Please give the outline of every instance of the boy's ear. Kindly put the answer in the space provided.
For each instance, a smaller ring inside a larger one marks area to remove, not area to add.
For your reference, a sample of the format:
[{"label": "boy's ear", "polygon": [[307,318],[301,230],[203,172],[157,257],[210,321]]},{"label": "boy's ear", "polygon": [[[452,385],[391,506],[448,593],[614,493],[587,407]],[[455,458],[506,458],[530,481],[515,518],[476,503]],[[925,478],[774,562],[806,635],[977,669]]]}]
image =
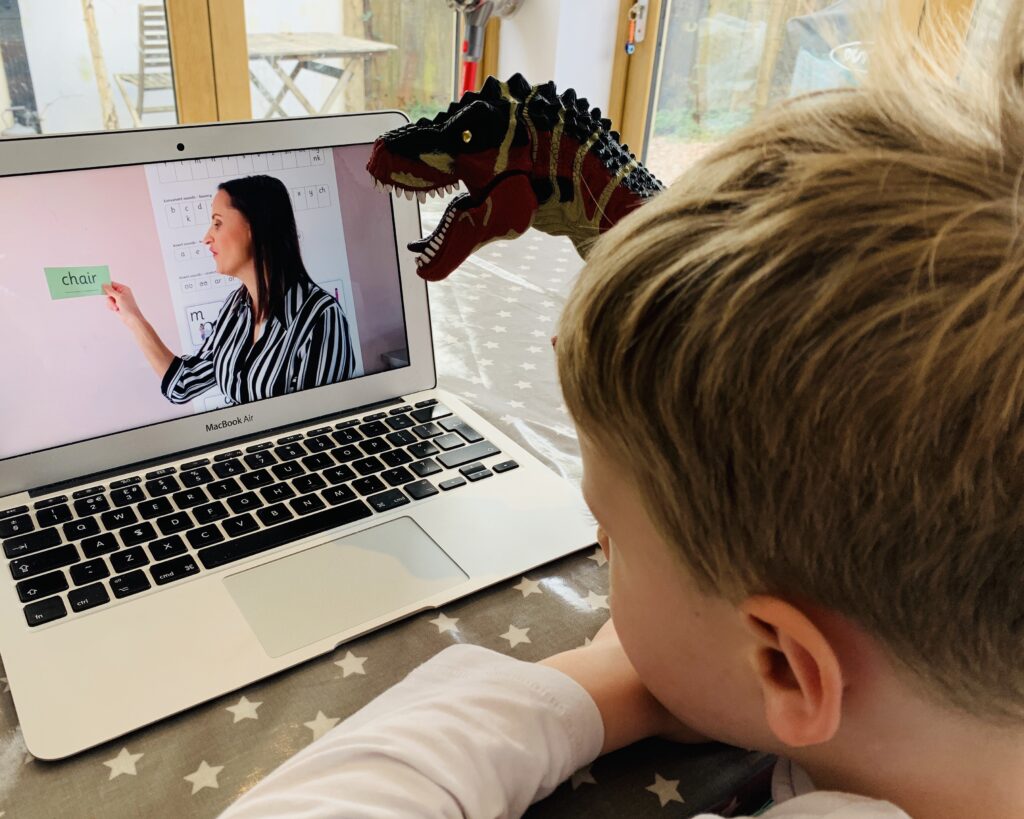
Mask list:
[{"label": "boy's ear", "polygon": [[778,739],[790,747],[799,747],[828,742],[838,730],[842,710],[843,676],[839,661],[830,642],[817,626],[798,608],[778,598],[767,596],[754,596],[744,601],[739,607],[747,627],[754,634],[753,666],[762,691],[766,717],[769,726]]}]

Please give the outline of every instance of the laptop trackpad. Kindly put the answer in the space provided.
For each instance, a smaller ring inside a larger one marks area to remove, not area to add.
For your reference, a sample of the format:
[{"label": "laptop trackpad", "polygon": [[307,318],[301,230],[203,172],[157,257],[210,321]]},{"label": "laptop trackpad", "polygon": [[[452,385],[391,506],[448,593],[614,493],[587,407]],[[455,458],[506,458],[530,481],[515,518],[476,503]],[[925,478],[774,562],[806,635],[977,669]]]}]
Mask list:
[{"label": "laptop trackpad", "polygon": [[467,580],[467,576],[415,522],[404,517],[305,550],[223,579],[226,587],[270,657],[277,657],[336,633],[340,633],[428,599]]}]

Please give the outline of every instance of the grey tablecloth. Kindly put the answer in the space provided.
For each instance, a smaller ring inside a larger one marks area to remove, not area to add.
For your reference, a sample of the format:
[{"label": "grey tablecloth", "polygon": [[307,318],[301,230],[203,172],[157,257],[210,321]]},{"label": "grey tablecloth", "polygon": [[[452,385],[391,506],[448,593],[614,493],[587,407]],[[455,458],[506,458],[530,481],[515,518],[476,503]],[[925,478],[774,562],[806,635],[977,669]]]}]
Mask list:
[{"label": "grey tablecloth", "polygon": [[[600,551],[592,548],[429,614],[417,616],[347,645],[331,654],[65,761],[50,763],[32,759],[25,748],[5,678],[0,677],[0,817],[211,817],[275,767],[441,649],[455,642],[471,642],[530,661],[585,643],[609,617],[607,568]],[[457,393],[568,480],[579,481],[578,444],[558,391],[549,340],[568,287],[582,264],[569,242],[532,232],[516,241],[496,243],[470,259],[451,279],[430,288],[440,386]],[[528,812],[535,817],[680,817],[729,804],[739,785],[765,773],[772,762],[768,757],[722,746],[685,747],[652,740],[599,760]],[[424,211],[424,224],[436,223],[437,209]]]}]

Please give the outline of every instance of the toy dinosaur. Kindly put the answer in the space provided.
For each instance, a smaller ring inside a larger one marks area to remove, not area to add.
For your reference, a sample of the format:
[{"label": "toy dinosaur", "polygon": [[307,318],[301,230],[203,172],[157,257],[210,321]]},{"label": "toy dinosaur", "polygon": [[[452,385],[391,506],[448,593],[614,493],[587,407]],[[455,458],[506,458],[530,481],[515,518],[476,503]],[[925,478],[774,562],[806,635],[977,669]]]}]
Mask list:
[{"label": "toy dinosaur", "polygon": [[464,184],[468,192],[453,198],[433,234],[408,246],[417,256],[418,275],[432,282],[445,278],[478,248],[492,241],[520,236],[531,226],[549,234],[568,236],[583,257],[595,238],[664,187],[619,140],[609,121],[570,88],[558,97],[553,82],[533,87],[518,73],[504,83],[489,76],[479,93],[469,92],[432,120],[425,118],[384,134],[374,144],[367,169],[381,188],[421,200]]}]

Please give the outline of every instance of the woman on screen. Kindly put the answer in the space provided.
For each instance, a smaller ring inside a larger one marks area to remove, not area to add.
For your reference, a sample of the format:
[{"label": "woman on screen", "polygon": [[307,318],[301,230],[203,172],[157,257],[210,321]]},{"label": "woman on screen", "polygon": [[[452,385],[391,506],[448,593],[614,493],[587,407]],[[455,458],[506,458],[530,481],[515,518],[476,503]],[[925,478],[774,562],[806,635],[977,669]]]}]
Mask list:
[{"label": "woman on screen", "polygon": [[196,355],[175,355],[162,341],[140,310],[129,287],[116,281],[105,287],[108,307],[120,317],[161,379],[161,392],[173,403],[184,403],[216,387],[235,405],[341,381],[353,376],[355,364],[347,320],[339,302],[312,281],[302,261],[295,219],[287,189],[276,177],[258,175],[221,182],[211,204],[211,225],[203,239],[214,257],[217,273],[237,279],[242,284],[226,300]]}]

